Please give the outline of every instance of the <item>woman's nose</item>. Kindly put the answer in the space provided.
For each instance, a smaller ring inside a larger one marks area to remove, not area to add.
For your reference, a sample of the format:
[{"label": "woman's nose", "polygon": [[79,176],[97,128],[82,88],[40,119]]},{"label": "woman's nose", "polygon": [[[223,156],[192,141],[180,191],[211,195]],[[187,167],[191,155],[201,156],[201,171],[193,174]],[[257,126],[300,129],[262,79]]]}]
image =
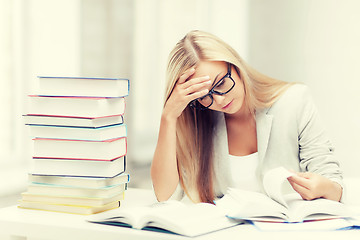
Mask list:
[{"label": "woman's nose", "polygon": [[216,103],[216,104],[221,105],[222,105],[223,101],[224,101],[225,97],[224,95],[217,95],[213,94],[213,98]]}]

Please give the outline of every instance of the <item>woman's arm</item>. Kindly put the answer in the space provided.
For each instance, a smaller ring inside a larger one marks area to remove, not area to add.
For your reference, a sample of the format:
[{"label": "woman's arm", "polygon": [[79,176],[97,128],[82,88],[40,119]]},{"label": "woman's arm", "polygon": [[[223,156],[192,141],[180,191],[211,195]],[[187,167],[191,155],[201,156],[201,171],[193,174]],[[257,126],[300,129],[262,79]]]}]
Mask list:
[{"label": "woman's arm", "polygon": [[316,107],[311,97],[307,88],[305,88],[299,97],[302,101],[297,115],[298,123],[298,137],[300,164],[300,168],[302,172],[290,178],[289,181],[294,189],[296,191],[305,199],[309,200],[317,198],[323,198],[340,201],[342,197],[342,193],[343,189],[342,184],[342,173],[340,169],[339,164],[334,155],[334,149],[325,131]]},{"label": "woman's arm", "polygon": [[158,140],[151,167],[151,176],[155,193],[158,201],[164,201],[169,199],[174,192],[179,182],[176,154],[176,124],[178,118],[189,102],[206,94],[210,83],[208,76],[189,79],[195,73],[195,69],[191,68],[182,75],[177,82],[171,95],[167,101],[164,107],[161,119]]},{"label": "woman's arm", "polygon": [[176,119],[172,119],[167,117],[163,115],[161,119],[158,140],[152,163],[151,168],[151,176],[153,183],[154,190],[158,201],[163,201],[169,199],[174,192],[179,181],[178,171],[176,157]]}]

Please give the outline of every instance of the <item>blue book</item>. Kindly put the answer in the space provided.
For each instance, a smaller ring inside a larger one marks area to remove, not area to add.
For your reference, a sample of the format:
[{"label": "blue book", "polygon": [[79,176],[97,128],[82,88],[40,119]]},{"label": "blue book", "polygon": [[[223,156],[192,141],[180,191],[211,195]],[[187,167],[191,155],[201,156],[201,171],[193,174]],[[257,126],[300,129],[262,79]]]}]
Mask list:
[{"label": "blue book", "polygon": [[101,117],[75,117],[65,116],[43,115],[37,115],[27,114],[23,115],[26,125],[43,125],[50,126],[81,127],[95,128],[119,124],[123,124],[124,122],[123,115],[116,115]]},{"label": "blue book", "polygon": [[121,124],[117,124],[108,126],[98,127],[83,127],[61,126],[35,125],[30,125],[30,133],[32,137],[37,138],[67,139],[76,140],[82,140],[103,141],[117,138],[126,137],[127,135],[127,127],[125,123]]}]

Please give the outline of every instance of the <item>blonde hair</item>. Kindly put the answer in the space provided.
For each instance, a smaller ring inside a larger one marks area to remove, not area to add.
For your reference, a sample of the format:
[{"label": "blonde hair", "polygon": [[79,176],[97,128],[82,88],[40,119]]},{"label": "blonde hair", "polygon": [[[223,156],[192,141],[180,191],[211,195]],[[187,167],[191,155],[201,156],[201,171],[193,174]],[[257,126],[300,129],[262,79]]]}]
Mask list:
[{"label": "blonde hair", "polygon": [[[196,65],[201,61],[222,61],[232,64],[239,75],[244,84],[245,96],[245,104],[251,113],[255,113],[256,109],[270,107],[285,90],[289,87],[291,83],[286,82],[271,78],[258,72],[245,63],[235,50],[219,38],[209,33],[201,31],[191,31],[184,38],[179,41],[169,55],[166,76],[167,85],[166,87],[165,104],[170,96],[179,77],[187,70]],[[180,183],[188,197],[195,202],[212,202],[215,196],[213,186],[214,179],[213,148],[213,131],[217,125],[212,110],[200,111],[187,106],[178,119],[176,133],[177,137],[176,148],[176,154]]]}]

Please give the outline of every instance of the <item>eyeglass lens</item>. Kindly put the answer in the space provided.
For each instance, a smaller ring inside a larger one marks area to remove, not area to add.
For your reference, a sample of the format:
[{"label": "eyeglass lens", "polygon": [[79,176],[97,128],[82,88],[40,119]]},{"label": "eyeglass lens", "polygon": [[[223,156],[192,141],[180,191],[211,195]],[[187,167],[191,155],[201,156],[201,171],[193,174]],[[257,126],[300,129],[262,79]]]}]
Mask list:
[{"label": "eyeglass lens", "polygon": [[226,93],[232,88],[234,83],[229,77],[224,77],[226,78],[221,79],[212,90],[212,93],[206,95],[196,100],[200,103],[205,107],[207,107],[211,105],[213,101],[212,96],[210,95],[215,94],[221,95]]}]

